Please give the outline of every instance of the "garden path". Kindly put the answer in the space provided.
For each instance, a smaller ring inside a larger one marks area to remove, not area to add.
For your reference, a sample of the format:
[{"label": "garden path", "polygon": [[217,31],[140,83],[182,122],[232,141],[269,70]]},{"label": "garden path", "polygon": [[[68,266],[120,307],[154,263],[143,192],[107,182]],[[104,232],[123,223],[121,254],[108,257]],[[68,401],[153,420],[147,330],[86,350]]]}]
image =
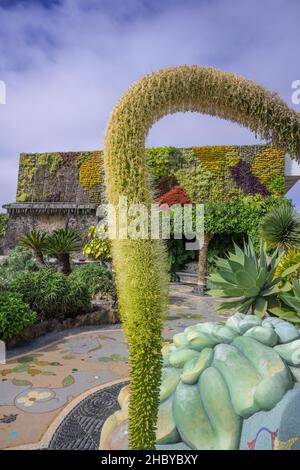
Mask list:
[{"label": "garden path", "polygon": [[[9,448],[45,448],[53,432],[68,412],[85,397],[96,390],[122,381],[129,376],[129,365],[127,348],[122,329],[118,326],[108,325],[92,328],[81,328],[48,335],[32,342],[25,347],[8,352],[8,359],[5,365],[0,365],[0,449]],[[192,324],[202,321],[224,321],[225,317],[215,314],[216,299],[207,297],[201,298],[194,294],[191,285],[171,284],[170,291],[169,318],[164,322],[163,338],[167,341],[177,332]]]}]

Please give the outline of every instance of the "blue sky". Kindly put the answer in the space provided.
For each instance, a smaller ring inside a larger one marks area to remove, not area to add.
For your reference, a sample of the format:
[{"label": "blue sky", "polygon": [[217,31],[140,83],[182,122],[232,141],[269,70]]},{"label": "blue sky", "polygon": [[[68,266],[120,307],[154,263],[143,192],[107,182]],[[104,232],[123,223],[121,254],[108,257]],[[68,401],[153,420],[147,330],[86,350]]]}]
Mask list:
[{"label": "blue sky", "polygon": [[[300,0],[152,0],[0,0],[0,79],[5,81],[7,89],[7,104],[0,106],[1,139],[0,144],[1,171],[0,176],[0,204],[15,201],[19,152],[32,152],[97,149],[102,147],[103,136],[109,113],[117,100],[131,83],[146,73],[167,66],[187,64],[209,65],[238,73],[255,80],[281,96],[288,104],[300,112],[300,107],[291,103],[291,82],[300,78],[299,47],[300,41]],[[182,146],[224,144],[248,144],[257,142],[248,130],[220,119],[188,113],[165,117],[153,127],[148,136],[147,145],[167,145]],[[300,183],[289,193],[300,209]]]}]

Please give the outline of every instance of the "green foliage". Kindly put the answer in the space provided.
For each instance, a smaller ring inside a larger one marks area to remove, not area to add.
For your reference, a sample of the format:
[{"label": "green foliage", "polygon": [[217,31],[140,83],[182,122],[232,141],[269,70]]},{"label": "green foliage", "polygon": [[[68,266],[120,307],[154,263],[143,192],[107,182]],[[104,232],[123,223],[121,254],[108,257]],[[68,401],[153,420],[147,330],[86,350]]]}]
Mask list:
[{"label": "green foliage", "polygon": [[28,248],[32,250],[36,258],[40,263],[44,264],[43,250],[46,246],[47,242],[47,233],[37,230],[33,230],[23,235],[19,241],[19,245]]},{"label": "green foliage", "polygon": [[174,159],[174,155],[177,150],[173,147],[158,147],[156,148],[146,148],[146,154],[147,162],[149,166],[151,172],[154,178],[161,177],[169,176],[173,167],[175,162]]},{"label": "green foliage", "polygon": [[76,267],[71,274],[69,278],[79,280],[88,287],[90,293],[92,297],[100,292],[109,293],[113,295],[115,294],[115,286],[112,271],[108,269],[108,268],[97,263],[90,263],[80,266]]},{"label": "green foliage", "polygon": [[90,240],[83,248],[83,254],[89,258],[101,261],[107,261],[111,259],[111,242],[104,231],[102,232],[98,231],[96,226],[91,226],[88,231],[88,233]]},{"label": "green foliage", "polygon": [[277,247],[286,251],[291,248],[300,246],[300,216],[291,205],[283,204],[273,208],[270,212],[266,214],[261,223],[260,228],[260,232],[262,239],[268,243],[272,247]]},{"label": "green foliage", "polygon": [[184,268],[187,263],[196,260],[196,251],[190,250],[186,250],[185,245],[186,241],[185,239],[179,240],[174,239],[172,236],[167,242],[168,253],[169,271],[172,275],[178,271]]},{"label": "green foliage", "polygon": [[[299,279],[293,280],[289,283],[290,289],[286,288],[287,292],[282,292],[279,296],[280,302],[281,300],[281,305],[276,307],[271,310],[271,312],[279,317],[284,320],[290,321],[290,322],[300,324],[300,279]],[[298,271],[299,269],[299,263],[298,265]]]},{"label": "green foliage", "polygon": [[234,244],[234,252],[228,253],[227,259],[221,258],[216,259],[216,272],[209,275],[209,280],[214,284],[214,289],[209,291],[209,295],[238,299],[224,302],[218,306],[218,310],[227,310],[233,308],[244,314],[250,312],[261,318],[272,309],[277,306],[277,295],[285,290],[285,286],[281,287],[280,283],[295,267],[283,272],[280,278],[274,279],[274,275],[280,259],[277,249],[272,255],[269,264],[267,260],[266,246],[261,245],[259,256],[257,258],[251,238],[248,243],[244,243],[243,249]]},{"label": "green foliage", "polygon": [[47,237],[45,249],[44,247],[45,252],[57,258],[61,265],[62,272],[67,275],[71,272],[70,258],[70,254],[77,251],[81,248],[82,240],[81,235],[76,230],[72,229],[56,229]]},{"label": "green foliage", "polygon": [[[299,264],[300,267],[300,251],[297,249],[289,249],[287,253],[282,257],[279,263],[275,272],[275,278],[280,277],[285,270],[295,265]],[[299,276],[299,269],[295,271],[288,276],[286,278],[287,282],[295,279]]]},{"label": "green foliage", "polygon": [[24,301],[43,318],[64,317],[72,317],[80,313],[85,313],[91,310],[91,306],[90,302],[91,298],[90,292],[88,287],[82,280],[66,276],[62,273],[52,272],[44,270],[37,272],[23,272],[15,274],[10,283],[10,290],[20,293],[23,297]]},{"label": "green foliage", "polygon": [[215,262],[217,257],[223,257],[225,252],[226,253],[234,249],[234,242],[239,246],[243,244],[243,240],[248,236],[245,234],[234,234],[226,235],[221,235],[215,235],[210,242],[207,262],[208,264],[208,272],[212,272],[216,266]]},{"label": "green foliage", "polygon": [[39,201],[41,196],[35,193],[34,182],[34,178],[40,167],[41,168],[48,168],[49,172],[49,176],[53,175],[54,178],[57,171],[63,161],[62,156],[58,153],[41,153],[43,154],[36,153],[30,154],[22,153],[20,156],[20,162],[17,195],[17,202],[35,201]]},{"label": "green foliage", "polygon": [[[300,153],[300,126],[298,113],[288,107],[280,98],[253,82],[236,75],[209,67],[191,66],[183,66],[163,69],[145,76],[126,91],[111,113],[105,136],[104,160],[107,185],[108,202],[117,207],[120,195],[128,196],[128,205],[135,202],[150,206],[152,195],[151,181],[149,177],[144,145],[149,129],[157,120],[170,113],[188,111],[211,114],[236,122],[249,128],[259,134],[262,139],[273,139],[273,143],[293,156]],[[159,401],[159,389],[161,378],[161,313],[166,311],[167,264],[159,241],[151,240],[113,240],[114,267],[116,271],[119,303],[129,346],[131,369],[131,392],[129,408],[129,449],[149,450],[155,448],[155,431]]]},{"label": "green foliage", "polygon": [[183,167],[174,172],[174,175],[179,183],[186,191],[192,200],[197,203],[203,203],[208,201],[215,202],[222,200],[229,200],[243,195],[243,191],[238,187],[232,179],[229,169],[225,167],[221,170],[221,174],[216,175],[202,164],[199,160],[196,165],[191,167]]},{"label": "green foliage", "polygon": [[8,257],[4,259],[0,265],[1,269],[4,269],[8,277],[15,272],[26,271],[36,271],[42,268],[41,264],[37,262],[37,261],[33,259],[31,251],[27,248],[21,246],[17,246],[14,250],[11,251]]},{"label": "green foliage", "polygon": [[272,179],[266,184],[267,189],[274,195],[280,196],[280,195],[284,194],[285,190],[285,177],[283,176],[277,176]]},{"label": "green foliage", "polygon": [[52,232],[47,238],[45,250],[48,253],[54,256],[59,257],[59,255],[68,254],[80,249],[82,240],[80,234],[76,230],[72,229],[57,229]]},{"label": "green foliage", "polygon": [[246,196],[242,198],[232,200],[225,203],[207,203],[205,206],[205,225],[204,229],[206,234],[248,234],[252,237],[257,232],[258,224],[262,217],[274,207],[280,203],[282,199],[270,197],[267,198],[260,195],[254,196]]},{"label": "green foliage", "polygon": [[0,240],[5,234],[8,220],[8,216],[5,214],[0,214]]},{"label": "green foliage", "polygon": [[37,317],[35,312],[30,309],[27,303],[24,302],[21,294],[14,292],[9,292],[5,291],[0,293],[0,338],[5,341],[6,341],[12,338],[22,331],[25,328],[29,326],[35,322]]}]

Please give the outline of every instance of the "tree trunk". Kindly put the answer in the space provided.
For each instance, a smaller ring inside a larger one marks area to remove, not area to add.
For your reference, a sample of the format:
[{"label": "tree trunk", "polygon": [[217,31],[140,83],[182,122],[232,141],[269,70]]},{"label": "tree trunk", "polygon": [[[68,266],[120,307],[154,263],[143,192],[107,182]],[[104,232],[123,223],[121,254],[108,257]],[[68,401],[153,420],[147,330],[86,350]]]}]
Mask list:
[{"label": "tree trunk", "polygon": [[206,289],[207,279],[206,280],[207,274],[207,264],[208,250],[209,244],[212,238],[212,235],[207,235],[205,234],[203,238],[203,243],[199,251],[199,260],[197,289],[196,290],[199,294],[203,295],[205,293]]},{"label": "tree trunk", "polygon": [[67,252],[66,254],[62,254],[59,256],[59,260],[61,264],[61,270],[65,275],[69,275],[71,273],[70,256]]},{"label": "tree trunk", "polygon": [[43,254],[41,250],[35,250],[34,253],[35,257],[37,260],[39,262],[44,265],[45,263]]}]

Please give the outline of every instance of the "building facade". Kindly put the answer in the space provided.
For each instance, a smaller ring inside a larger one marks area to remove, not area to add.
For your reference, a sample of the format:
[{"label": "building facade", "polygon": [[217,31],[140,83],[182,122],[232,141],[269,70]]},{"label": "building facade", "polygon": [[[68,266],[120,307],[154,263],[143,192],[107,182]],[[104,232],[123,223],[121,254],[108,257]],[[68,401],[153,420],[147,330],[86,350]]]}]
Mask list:
[{"label": "building facade", "polygon": [[[162,147],[146,149],[146,156],[155,196],[160,196],[179,184],[184,189],[194,202],[223,201],[235,197],[259,194],[264,197],[282,195],[298,181],[300,173],[298,164],[293,163],[282,151],[267,145],[252,145],[250,146],[207,146],[187,148]],[[105,184],[103,162],[103,155],[101,151],[91,151],[87,152],[67,152],[28,154],[20,154],[17,194],[15,202],[3,205],[9,216],[7,229],[3,244],[4,253],[13,248],[24,233],[34,229],[50,231],[56,228],[67,227],[77,228],[86,240],[88,227],[96,222],[96,210],[99,204],[105,202]]]}]

